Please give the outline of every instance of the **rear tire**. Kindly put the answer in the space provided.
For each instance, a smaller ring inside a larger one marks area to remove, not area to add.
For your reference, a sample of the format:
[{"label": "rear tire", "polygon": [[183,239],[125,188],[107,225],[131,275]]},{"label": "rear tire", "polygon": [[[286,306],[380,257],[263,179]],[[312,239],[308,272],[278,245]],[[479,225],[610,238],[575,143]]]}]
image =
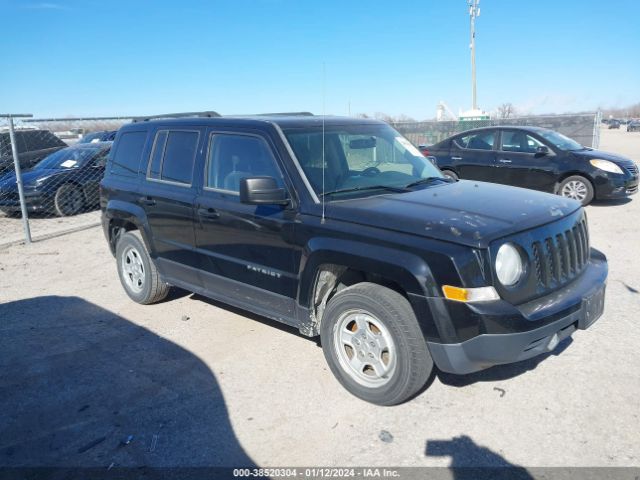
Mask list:
[{"label": "rear tire", "polygon": [[376,284],[363,282],[344,289],[335,295],[329,302],[321,321],[320,332],[323,351],[330,369],[341,384],[352,394],[366,401],[379,405],[395,405],[406,401],[418,393],[426,384],[433,369],[433,362],[411,306],[406,298],[394,290]]},{"label": "rear tire", "polygon": [[566,198],[570,198],[581,202],[583,206],[587,205],[594,199],[594,188],[590,181],[585,177],[578,175],[574,175],[563,180],[558,187],[558,194]]},{"label": "rear tire", "polygon": [[121,283],[127,294],[131,299],[140,304],[151,304],[163,300],[169,293],[170,287],[161,277],[155,265],[149,255],[139,232],[134,230],[126,233],[119,238],[116,248],[116,256],[118,272]]},{"label": "rear tire", "polygon": [[443,169],[442,172],[443,175],[456,181],[459,180],[459,176],[453,171],[448,169]]}]

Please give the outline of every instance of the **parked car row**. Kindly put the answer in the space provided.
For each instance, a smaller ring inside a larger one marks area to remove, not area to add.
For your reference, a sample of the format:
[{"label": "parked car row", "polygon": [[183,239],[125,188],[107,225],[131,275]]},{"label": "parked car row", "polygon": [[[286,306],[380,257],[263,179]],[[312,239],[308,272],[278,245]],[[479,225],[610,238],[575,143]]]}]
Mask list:
[{"label": "parked car row", "polygon": [[622,198],[637,193],[639,180],[638,166],[631,160],[622,156],[589,148],[557,132],[543,128],[506,126],[502,127],[488,127],[466,131],[448,138],[432,146],[419,148],[424,155],[435,157],[438,166],[447,177],[492,182],[554,193],[577,200],[586,206],[594,199],[609,199]]},{"label": "parked car row", "polygon": [[[21,171],[27,209],[31,212],[42,212],[62,216],[71,215],[98,207],[98,184],[104,173],[104,163],[112,142],[116,136],[117,130],[91,132],[86,134],[74,145],[70,147],[58,136],[48,130],[33,128],[18,128],[14,133]],[[20,208],[12,150],[9,130],[0,130],[0,211],[10,215],[20,213]]]},{"label": "parked car row", "polygon": [[[17,129],[14,134],[21,169],[26,170],[32,168],[41,160],[48,155],[67,146],[63,141],[48,130],[32,129]],[[8,171],[14,169],[14,165],[9,130],[2,130],[0,133],[0,177]]]},{"label": "parked car row", "polygon": [[636,132],[640,131],[640,119],[636,120],[634,120],[630,121],[627,125],[627,132]]},{"label": "parked car row", "polygon": [[[99,199],[99,184],[104,174],[104,167],[112,142],[97,142],[79,144],[57,150],[39,162],[32,168],[22,172],[22,181],[26,206],[29,212],[39,212],[61,216],[72,215],[98,207]],[[10,215],[20,213],[20,205],[15,172],[11,171],[0,177],[0,211]]]}]

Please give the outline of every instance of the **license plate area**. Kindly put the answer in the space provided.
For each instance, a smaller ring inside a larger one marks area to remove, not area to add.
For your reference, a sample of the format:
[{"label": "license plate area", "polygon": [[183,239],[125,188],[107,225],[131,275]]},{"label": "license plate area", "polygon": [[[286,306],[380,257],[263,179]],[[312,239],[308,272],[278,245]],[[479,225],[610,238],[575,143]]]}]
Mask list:
[{"label": "license plate area", "polygon": [[591,326],[602,314],[604,310],[605,286],[604,286],[598,290],[598,291],[583,299],[582,306],[583,316],[579,322],[579,329],[585,329]]}]

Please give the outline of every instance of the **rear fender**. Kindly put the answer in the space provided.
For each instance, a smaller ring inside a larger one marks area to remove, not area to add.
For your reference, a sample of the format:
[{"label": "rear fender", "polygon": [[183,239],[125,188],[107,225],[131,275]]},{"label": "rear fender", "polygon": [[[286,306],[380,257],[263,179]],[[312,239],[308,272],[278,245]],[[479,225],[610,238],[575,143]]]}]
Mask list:
[{"label": "rear fender", "polygon": [[109,242],[112,253],[115,253],[115,249],[116,237],[112,235],[111,228],[119,226],[124,226],[127,224],[132,224],[139,230],[150,256],[154,259],[156,250],[152,240],[152,236],[145,211],[140,206],[119,200],[109,200],[104,213],[106,234],[108,235]]}]

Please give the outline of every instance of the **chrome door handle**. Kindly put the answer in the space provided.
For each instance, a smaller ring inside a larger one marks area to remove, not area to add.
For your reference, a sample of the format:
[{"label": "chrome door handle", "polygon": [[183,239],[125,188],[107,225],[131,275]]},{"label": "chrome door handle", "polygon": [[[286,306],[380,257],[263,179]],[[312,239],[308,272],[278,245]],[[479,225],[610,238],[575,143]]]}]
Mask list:
[{"label": "chrome door handle", "polygon": [[508,159],[499,159],[499,162],[502,163],[512,163],[512,160]]}]

